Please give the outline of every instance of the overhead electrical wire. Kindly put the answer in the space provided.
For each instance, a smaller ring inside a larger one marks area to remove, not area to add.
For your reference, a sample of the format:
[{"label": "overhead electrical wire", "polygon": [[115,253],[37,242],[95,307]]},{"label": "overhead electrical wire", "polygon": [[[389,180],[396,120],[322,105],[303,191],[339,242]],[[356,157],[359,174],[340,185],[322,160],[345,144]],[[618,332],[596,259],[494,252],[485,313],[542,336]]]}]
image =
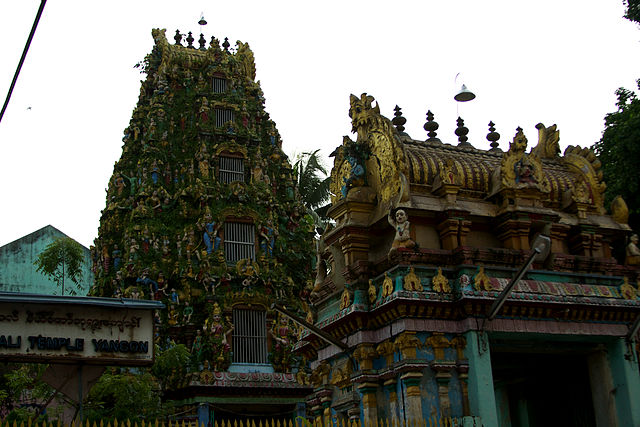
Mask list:
[{"label": "overhead electrical wire", "polygon": [[42,0],[36,16],[28,38],[21,57],[8,92],[5,100],[4,104],[0,113],[0,122],[1,122],[8,105],[10,99],[17,80],[19,74],[25,59],[37,27],[45,5],[47,0]]}]

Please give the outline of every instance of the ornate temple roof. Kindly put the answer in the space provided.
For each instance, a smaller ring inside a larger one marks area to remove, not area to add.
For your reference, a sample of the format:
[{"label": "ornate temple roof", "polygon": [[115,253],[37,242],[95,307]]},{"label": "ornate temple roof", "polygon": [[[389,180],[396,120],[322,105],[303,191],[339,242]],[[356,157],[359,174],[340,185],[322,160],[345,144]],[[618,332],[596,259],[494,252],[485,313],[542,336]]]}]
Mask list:
[{"label": "ornate temple roof", "polygon": [[[458,128],[459,142],[457,146],[440,142],[433,130],[426,141],[412,139],[404,131],[404,119],[398,121],[398,112],[393,122],[380,114],[379,106],[373,104],[374,98],[365,94],[359,98],[352,95],[350,113],[353,123],[353,131],[358,134],[356,142],[345,136],[342,146],[337,149],[332,176],[333,204],[348,197],[357,198],[359,189],[351,195],[349,191],[353,188],[371,186],[381,209],[377,212],[383,215],[391,206],[418,207],[420,197],[429,196],[442,199],[442,205],[459,205],[468,208],[476,203],[495,205],[493,209],[483,211],[490,216],[506,210],[528,207],[564,216],[569,215],[583,220],[590,216],[603,217],[606,213],[604,206],[604,192],[606,185],[602,179],[601,164],[591,149],[570,145],[560,156],[559,133],[556,125],[548,127],[538,123],[538,144],[527,152],[528,139],[519,127],[506,152],[497,148],[498,133],[490,133],[493,148],[486,150],[476,149],[467,142],[467,130],[460,119]],[[624,225],[626,217],[623,206],[614,215]],[[363,172],[358,176],[358,162],[361,162]],[[424,127],[434,126],[432,118]],[[610,220],[599,221],[615,227]]]}]

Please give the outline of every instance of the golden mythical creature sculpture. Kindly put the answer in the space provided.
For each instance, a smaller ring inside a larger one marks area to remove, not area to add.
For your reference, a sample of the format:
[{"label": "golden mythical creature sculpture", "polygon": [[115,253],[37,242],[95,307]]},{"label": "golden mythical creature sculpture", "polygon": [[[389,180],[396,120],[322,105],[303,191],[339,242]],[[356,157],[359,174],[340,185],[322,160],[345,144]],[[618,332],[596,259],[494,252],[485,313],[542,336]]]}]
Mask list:
[{"label": "golden mythical creature sculpture", "polygon": [[529,154],[525,153],[528,140],[519,126],[508,151],[503,155],[498,173],[500,174],[493,178],[494,194],[503,188],[512,189],[535,188],[545,193],[549,192],[549,184],[543,173],[542,164],[539,157],[533,153]]},{"label": "golden mythical creature sculpture", "polygon": [[557,157],[560,152],[559,139],[559,132],[556,124],[546,128],[542,123],[539,123],[535,126],[538,131],[538,145],[532,149],[531,154],[536,156],[541,159]]},{"label": "golden mythical creature sculpture", "polygon": [[[355,174],[362,173],[361,177],[366,184],[373,187],[380,196],[380,202],[391,204],[392,198],[397,197],[396,205],[399,201],[408,200],[408,189],[406,178],[409,174],[403,145],[398,138],[398,132],[389,119],[380,115],[380,108],[372,96],[363,93],[359,98],[351,94],[349,115],[352,120],[352,131],[357,133],[357,140],[353,141],[345,136],[342,146],[336,151],[332,176],[331,190],[334,196],[331,201],[336,202],[342,197],[346,199],[344,183],[353,179]],[[366,153],[360,160],[353,154],[360,152]],[[359,166],[364,169],[360,171]]]}]

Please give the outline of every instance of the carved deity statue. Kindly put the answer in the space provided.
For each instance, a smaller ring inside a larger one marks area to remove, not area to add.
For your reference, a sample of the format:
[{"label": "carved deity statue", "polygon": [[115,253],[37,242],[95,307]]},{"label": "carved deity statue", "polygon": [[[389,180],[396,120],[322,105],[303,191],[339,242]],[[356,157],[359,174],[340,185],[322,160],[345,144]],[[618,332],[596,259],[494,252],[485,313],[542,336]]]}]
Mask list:
[{"label": "carved deity statue", "polygon": [[394,214],[393,209],[388,213],[388,223],[395,228],[395,237],[388,255],[390,255],[395,252],[399,248],[415,248],[416,244],[410,237],[410,224],[406,212],[402,209],[397,209]]},{"label": "carved deity statue", "polygon": [[635,266],[640,265],[640,249],[638,248],[638,244],[639,238],[637,234],[633,234],[630,238],[630,242],[628,244],[626,248],[626,254],[625,265],[633,265]]}]

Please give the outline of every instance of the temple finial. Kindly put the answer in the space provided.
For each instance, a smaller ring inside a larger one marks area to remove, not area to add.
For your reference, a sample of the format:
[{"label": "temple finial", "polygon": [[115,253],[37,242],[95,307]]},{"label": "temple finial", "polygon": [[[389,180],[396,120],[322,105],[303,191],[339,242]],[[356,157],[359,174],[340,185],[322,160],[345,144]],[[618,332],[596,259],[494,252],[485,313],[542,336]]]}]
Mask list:
[{"label": "temple finial", "polygon": [[174,34],[175,45],[178,45],[182,46],[181,43],[182,38],[183,36],[177,28],[175,35]]},{"label": "temple finial", "polygon": [[469,147],[473,148],[471,144],[468,141],[467,135],[470,130],[464,126],[464,120],[458,116],[457,123],[457,127],[455,133],[458,137],[459,142],[458,147]]},{"label": "temple finial", "polygon": [[394,109],[395,113],[394,112],[394,117],[392,120],[393,125],[395,126],[399,133],[404,133],[404,124],[406,123],[406,119],[402,115],[401,109],[397,104]]},{"label": "temple finial", "polygon": [[497,132],[495,132],[495,125],[491,120],[488,125],[489,127],[489,132],[486,137],[486,139],[491,142],[490,143],[491,149],[488,151],[493,152],[499,152],[503,151],[499,148],[499,145],[497,141],[500,139],[500,134]]},{"label": "temple finial", "polygon": [[439,124],[434,120],[434,115],[429,109],[426,115],[427,119],[423,127],[428,133],[428,139],[424,142],[435,143],[441,143],[440,139],[437,136],[437,129],[439,128]]},{"label": "temple finial", "polygon": [[194,48],[193,43],[194,39],[195,40],[192,35],[192,32],[190,31],[189,30],[186,40],[188,44],[187,47],[192,49]]}]

